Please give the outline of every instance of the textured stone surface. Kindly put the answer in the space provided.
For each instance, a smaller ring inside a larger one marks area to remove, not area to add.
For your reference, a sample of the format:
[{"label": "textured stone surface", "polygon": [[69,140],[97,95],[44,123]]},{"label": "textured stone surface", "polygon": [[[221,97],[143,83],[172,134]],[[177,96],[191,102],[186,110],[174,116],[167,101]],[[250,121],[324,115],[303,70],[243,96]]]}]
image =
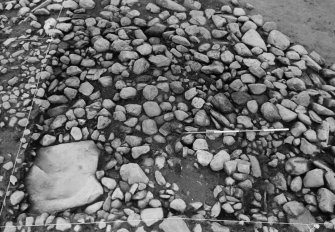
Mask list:
[{"label": "textured stone surface", "polygon": [[103,193],[102,187],[95,177],[95,173],[97,168],[98,159],[100,152],[93,141],[83,141],[81,142],[62,144],[39,149],[37,153],[37,157],[34,164],[30,170],[26,180],[28,190],[32,204],[33,211],[41,212],[54,212],[84,205],[92,202]]}]

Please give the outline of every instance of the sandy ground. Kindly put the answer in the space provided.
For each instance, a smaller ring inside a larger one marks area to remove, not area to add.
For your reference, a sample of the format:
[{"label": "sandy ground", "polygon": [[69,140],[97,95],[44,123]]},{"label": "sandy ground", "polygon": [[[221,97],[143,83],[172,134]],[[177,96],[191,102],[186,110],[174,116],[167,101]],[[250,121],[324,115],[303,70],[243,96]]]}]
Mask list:
[{"label": "sandy ground", "polygon": [[240,2],[249,2],[256,8],[251,13],[261,13],[266,21],[273,21],[277,23],[279,30],[286,34],[291,38],[293,42],[297,42],[307,47],[309,51],[315,50],[317,52],[326,59],[327,64],[331,64],[335,63],[335,0],[240,0]]},{"label": "sandy ground", "polygon": [[[243,5],[250,2],[255,8],[249,13],[263,15],[265,21],[273,21],[277,23],[279,30],[289,36],[292,42],[295,42],[305,46],[310,52],[314,50],[324,57],[328,65],[335,63],[335,0],[238,0]],[[230,2],[230,0],[199,0],[203,5],[209,8],[214,8],[214,5],[221,5]]]}]

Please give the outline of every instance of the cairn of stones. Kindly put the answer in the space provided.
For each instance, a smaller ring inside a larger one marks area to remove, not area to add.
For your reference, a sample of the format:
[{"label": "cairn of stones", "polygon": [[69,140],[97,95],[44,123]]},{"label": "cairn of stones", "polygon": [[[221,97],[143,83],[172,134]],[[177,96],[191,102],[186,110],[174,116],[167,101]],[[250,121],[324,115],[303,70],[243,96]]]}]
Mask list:
[{"label": "cairn of stones", "polygon": [[[335,228],[335,149],[334,145],[335,119],[335,65],[330,65],[315,51],[310,52],[278,30],[275,22],[265,22],[261,15],[249,13],[254,6],[233,0],[224,4],[219,1],[211,5],[192,0],[175,1],[171,0],[11,0],[0,4],[0,73],[1,79],[0,94],[1,129],[23,134],[19,152],[0,157],[0,195],[2,211],[0,222],[5,232],[34,231],[199,232],[203,231],[228,232],[248,228],[266,232],[289,231],[310,232],[312,223],[330,231]],[[206,130],[265,129],[290,128],[287,132],[256,132],[219,134],[187,134]]]}]

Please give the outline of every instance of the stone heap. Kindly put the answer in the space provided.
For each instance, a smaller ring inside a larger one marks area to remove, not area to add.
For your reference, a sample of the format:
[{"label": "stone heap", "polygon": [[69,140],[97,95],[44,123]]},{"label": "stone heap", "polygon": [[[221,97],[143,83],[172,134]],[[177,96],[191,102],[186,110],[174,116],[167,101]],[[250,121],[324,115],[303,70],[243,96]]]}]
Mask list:
[{"label": "stone heap", "polygon": [[[223,5],[218,9],[203,9],[199,1],[185,0],[183,4],[170,0],[158,0],[145,4],[138,0],[112,0],[97,2],[90,0],[57,1],[37,11],[47,12],[51,6],[55,8],[64,7],[65,16],[61,16],[53,29],[51,19],[45,28],[54,38],[50,53],[50,61],[43,71],[38,72],[35,76],[43,76],[43,83],[36,102],[41,113],[36,115],[36,120],[31,132],[31,139],[43,147],[92,139],[103,153],[100,157],[102,162],[95,174],[104,189],[101,198],[82,209],[77,209],[58,217],[44,213],[36,217],[30,216],[20,210],[20,205],[28,204],[24,185],[10,195],[8,204],[18,214],[17,223],[41,225],[56,222],[56,230],[72,229],[70,222],[99,221],[98,228],[108,231],[128,232],[132,226],[138,232],[160,230],[165,232],[182,231],[230,231],[230,227],[215,222],[204,225],[188,223],[181,219],[192,212],[193,218],[204,219],[221,219],[228,215],[240,221],[324,223],[327,228],[333,229],[335,224],[334,213],[335,197],[334,150],[335,114],[335,65],[329,67],[321,56],[314,51],[310,53],[301,45],[292,43],[289,38],[278,30],[275,22],[264,22],[262,15],[251,15],[234,0],[231,4]],[[183,199],[178,183],[170,183],[167,173],[175,171],[186,158],[194,161],[194,172],[208,169],[221,175],[225,182],[212,189],[214,204]],[[268,133],[228,134],[224,136],[180,134],[184,131],[197,131],[210,128],[223,129],[248,128],[285,128],[291,129],[288,133]],[[309,232],[309,226],[292,224],[298,231]],[[105,222],[124,219],[125,223],[109,225]],[[263,225],[264,231],[279,231],[273,226]],[[72,228],[79,231],[82,227],[78,225]],[[7,222],[8,227],[16,223]],[[69,208],[77,206],[74,202]]]}]

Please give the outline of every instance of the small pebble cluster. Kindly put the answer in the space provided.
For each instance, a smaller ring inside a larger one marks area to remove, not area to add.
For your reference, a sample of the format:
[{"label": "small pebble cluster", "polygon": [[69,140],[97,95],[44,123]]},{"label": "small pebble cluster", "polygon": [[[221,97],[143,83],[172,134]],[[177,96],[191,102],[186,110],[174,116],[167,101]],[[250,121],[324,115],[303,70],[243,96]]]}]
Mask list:
[{"label": "small pebble cluster", "polygon": [[[252,5],[241,6],[237,0],[209,8],[194,0],[175,1],[171,0],[144,1],[136,0],[14,0],[0,4],[0,31],[5,37],[0,46],[0,72],[5,78],[0,87],[1,127],[23,131],[22,148],[14,174],[10,175],[14,167],[14,156],[0,157],[1,182],[11,184],[8,192],[0,188],[0,198],[7,196],[1,221],[6,232],[31,231],[35,225],[51,231],[84,231],[86,225],[70,224],[96,222],[89,228],[104,231],[130,232],[160,231],[169,232],[234,231],[237,225],[217,222],[193,223],[183,219],[232,219],[244,222],[257,221],[266,223],[287,222],[297,231],[310,232],[310,227],[294,223],[321,223],[328,229],[335,229],[335,149],[334,145],[335,119],[335,64],[330,67],[316,51],[308,52],[302,45],[296,44],[277,29],[276,22],[264,22],[262,15],[249,15]],[[212,189],[203,189],[212,193],[208,202],[192,201],[184,193],[189,189],[169,180],[169,173],[183,173],[187,167],[198,173],[208,169],[213,175],[219,173],[222,181]],[[99,160],[78,160],[78,171],[68,168],[60,176],[51,166],[67,166],[78,143],[91,147],[92,141],[100,152]],[[60,183],[54,191],[57,196],[53,206],[33,205],[43,191],[30,186],[31,180],[47,184]],[[288,133],[256,132],[221,134],[186,134],[209,129],[228,130],[229,129],[289,128]],[[66,152],[70,156],[59,155],[48,168],[40,156],[51,148],[55,155]],[[258,231],[273,232],[282,231],[276,224],[252,224]],[[80,189],[95,188],[94,196],[82,200]],[[96,182],[86,182],[86,177],[77,178],[88,167]],[[22,23],[30,26],[16,37],[11,36]],[[6,12],[15,12],[17,17],[6,17]],[[64,208],[63,199],[74,199]],[[183,165],[185,160],[192,161],[193,167]],[[43,171],[35,175],[36,166]],[[29,181],[24,181],[29,172]]]}]

